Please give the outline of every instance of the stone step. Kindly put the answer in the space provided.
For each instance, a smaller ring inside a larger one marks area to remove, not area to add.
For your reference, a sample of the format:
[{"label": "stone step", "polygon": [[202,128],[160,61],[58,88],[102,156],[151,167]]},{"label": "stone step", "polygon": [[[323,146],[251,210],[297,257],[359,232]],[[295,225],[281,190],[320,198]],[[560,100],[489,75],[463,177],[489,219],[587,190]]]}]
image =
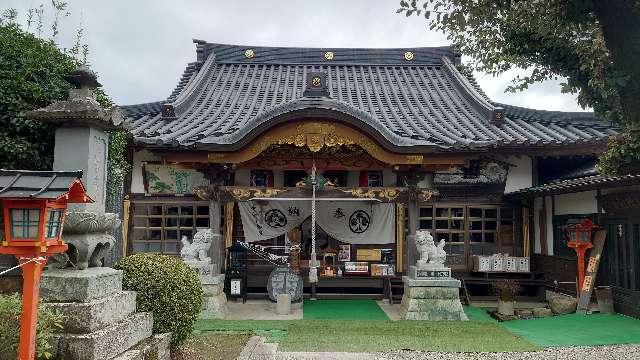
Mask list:
[{"label": "stone step", "polygon": [[170,360],[170,345],[171,333],[165,333],[163,334],[156,334],[149,338],[144,340],[133,348],[113,358],[112,360]]},{"label": "stone step", "polygon": [[122,291],[122,271],[104,267],[93,267],[81,271],[72,269],[53,269],[45,271],[42,274],[40,289],[40,294],[43,300],[53,302],[85,302],[106,297],[115,293]]},{"label": "stone step", "polygon": [[106,360],[114,358],[116,355],[121,354],[152,335],[153,321],[151,313],[136,313],[119,322],[111,325],[103,329],[87,334],[64,334],[55,336],[55,349],[56,359],[65,360]]},{"label": "stone step", "polygon": [[85,302],[59,303],[48,303],[49,307],[56,310],[64,315],[63,330],[66,333],[79,334],[87,334],[104,328],[111,324],[118,322],[135,312],[136,308],[136,293],[131,291],[122,291],[106,297]]}]

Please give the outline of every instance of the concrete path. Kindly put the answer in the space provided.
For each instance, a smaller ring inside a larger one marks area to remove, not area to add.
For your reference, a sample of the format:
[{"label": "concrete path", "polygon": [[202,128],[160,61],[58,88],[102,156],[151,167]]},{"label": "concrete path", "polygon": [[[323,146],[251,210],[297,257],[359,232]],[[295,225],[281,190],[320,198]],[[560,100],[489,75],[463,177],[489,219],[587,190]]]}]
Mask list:
[{"label": "concrete path", "polygon": [[244,305],[241,300],[237,302],[232,300],[227,302],[227,315],[224,320],[298,320],[303,318],[302,303],[292,304],[291,313],[287,315],[280,315],[276,314],[275,309],[276,304],[271,302],[268,300],[258,299],[260,300],[249,299]]}]

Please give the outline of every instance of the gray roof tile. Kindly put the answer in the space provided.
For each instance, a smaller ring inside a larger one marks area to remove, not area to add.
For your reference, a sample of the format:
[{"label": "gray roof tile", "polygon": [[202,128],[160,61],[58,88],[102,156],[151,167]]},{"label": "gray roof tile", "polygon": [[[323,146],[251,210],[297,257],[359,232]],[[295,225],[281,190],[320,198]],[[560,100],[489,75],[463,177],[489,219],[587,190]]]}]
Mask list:
[{"label": "gray roof tile", "polygon": [[[537,146],[589,142],[603,143],[608,137],[617,133],[616,128],[589,113],[575,112],[541,111],[492,102],[481,90],[473,78],[458,71],[459,55],[450,47],[401,49],[275,48],[212,44],[196,40],[197,61],[188,65],[176,88],[166,101],[121,107],[132,128],[136,141],[152,145],[193,147],[205,149],[222,149],[247,141],[247,135],[264,123],[293,112],[308,109],[320,110],[329,116],[339,114],[355,119],[363,126],[375,130],[386,145],[402,150],[420,150],[475,149],[489,147]],[[330,97],[303,98],[306,75],[311,72],[326,72]],[[163,103],[174,106],[175,118],[161,117]],[[493,121],[496,113],[504,111],[505,120]],[[323,57],[326,50],[334,53],[333,60],[328,61]],[[412,61],[404,60],[405,50],[415,54]],[[251,48],[256,56],[248,59],[243,53]]]}]

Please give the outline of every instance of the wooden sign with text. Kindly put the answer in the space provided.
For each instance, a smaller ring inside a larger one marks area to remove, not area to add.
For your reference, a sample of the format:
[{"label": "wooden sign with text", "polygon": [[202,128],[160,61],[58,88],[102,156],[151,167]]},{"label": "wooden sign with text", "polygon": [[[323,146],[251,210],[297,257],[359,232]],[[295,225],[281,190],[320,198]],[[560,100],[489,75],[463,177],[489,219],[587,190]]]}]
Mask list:
[{"label": "wooden sign with text", "polygon": [[588,310],[593,288],[596,282],[596,278],[607,233],[606,230],[600,230],[595,233],[594,240],[594,247],[591,249],[589,259],[587,265],[586,274],[583,281],[582,290],[579,295],[578,300],[577,313],[586,314]]}]

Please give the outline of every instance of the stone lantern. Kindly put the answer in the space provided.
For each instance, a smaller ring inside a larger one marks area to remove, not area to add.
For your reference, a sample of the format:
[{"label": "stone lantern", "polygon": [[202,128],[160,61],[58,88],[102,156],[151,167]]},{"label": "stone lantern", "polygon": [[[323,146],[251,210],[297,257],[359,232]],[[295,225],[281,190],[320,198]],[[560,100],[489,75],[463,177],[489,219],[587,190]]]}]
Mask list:
[{"label": "stone lantern", "polygon": [[85,185],[87,194],[95,201],[90,204],[77,204],[70,206],[65,220],[64,237],[69,245],[68,258],[58,258],[58,267],[66,267],[69,259],[78,269],[103,266],[103,257],[114,247],[115,239],[111,234],[119,224],[119,220],[115,214],[105,213],[108,147],[109,139],[106,130],[123,127],[123,117],[116,107],[105,109],[97,102],[94,89],[101,86],[96,77],[95,73],[85,66],[81,66],[64,78],[74,86],[70,89],[68,100],[59,101],[40,109],[27,112],[28,118],[58,125],[55,134],[54,161],[53,170],[78,169],[82,170],[82,180]]}]

